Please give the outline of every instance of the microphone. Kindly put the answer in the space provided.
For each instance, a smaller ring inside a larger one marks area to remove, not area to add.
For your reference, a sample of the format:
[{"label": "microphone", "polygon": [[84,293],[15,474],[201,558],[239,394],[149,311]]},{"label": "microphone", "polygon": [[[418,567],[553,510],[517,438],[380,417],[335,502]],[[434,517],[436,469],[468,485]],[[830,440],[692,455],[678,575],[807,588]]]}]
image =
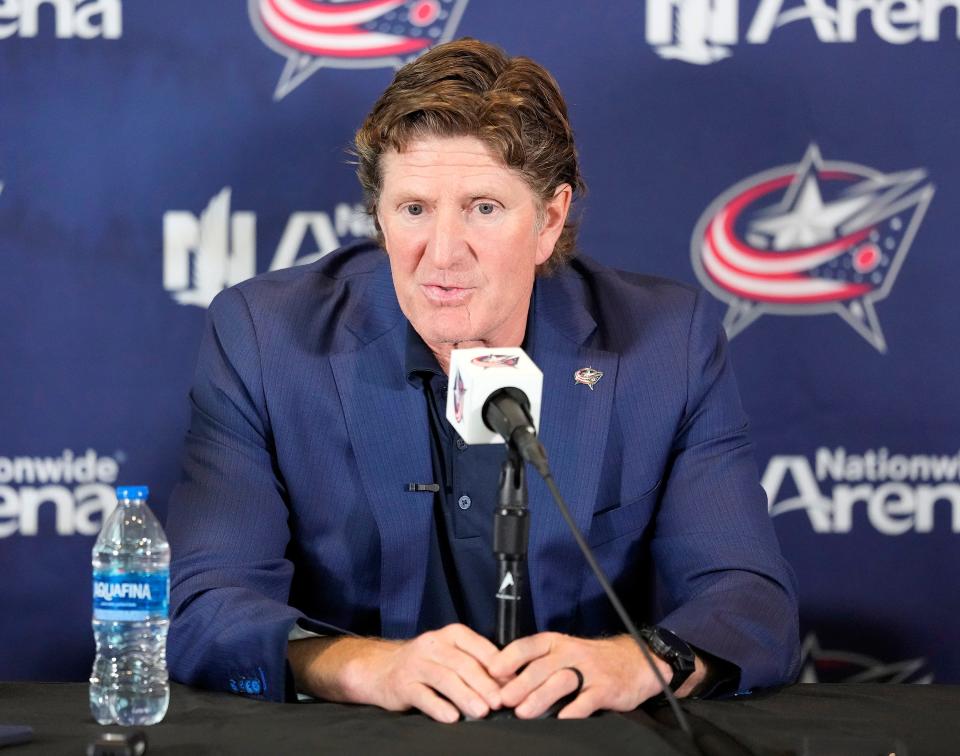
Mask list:
[{"label": "microphone", "polygon": [[531,463],[542,473],[547,469],[546,452],[537,437],[541,403],[543,374],[520,347],[452,349],[450,361],[451,382],[448,391],[446,417],[467,444],[505,443],[515,448],[524,460]]},{"label": "microphone", "polygon": [[[671,689],[654,662],[650,652],[575,522],[549,469],[545,450],[537,438],[541,404],[543,374],[520,347],[494,348],[481,347],[466,349],[455,349],[451,351],[446,417],[467,444],[507,443],[511,454],[517,454],[535,467],[545,482],[577,544],[625,628],[637,644],[646,663],[656,679],[681,728],[692,741],[699,752],[704,752],[693,736],[690,726]],[[530,528],[526,520],[509,534],[523,532],[523,548],[511,550],[525,556],[525,529]],[[526,495],[522,475],[516,474],[521,495]],[[517,511],[518,507],[501,507],[501,513]],[[502,487],[511,484],[501,476]],[[498,608],[498,638],[501,613]]]}]

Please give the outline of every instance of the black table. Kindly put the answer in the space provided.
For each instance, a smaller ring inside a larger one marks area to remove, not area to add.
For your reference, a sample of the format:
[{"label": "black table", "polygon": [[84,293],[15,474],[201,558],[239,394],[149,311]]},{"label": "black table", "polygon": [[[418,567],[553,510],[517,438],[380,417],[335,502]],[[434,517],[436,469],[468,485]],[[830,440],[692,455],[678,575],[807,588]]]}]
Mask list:
[{"label": "black table", "polygon": [[[323,703],[273,704],[173,685],[169,710],[163,723],[147,728],[150,754],[368,754],[551,754],[643,754],[647,756],[684,756],[698,753],[677,728],[668,708],[647,708],[626,714],[605,713],[582,721],[535,721],[493,720],[442,725],[416,713],[396,714],[367,707]],[[728,701],[692,701],[682,703],[705,754],[853,756],[895,753],[899,756],[957,756],[960,752],[960,686],[854,685],[796,685]],[[0,683],[0,724],[28,724],[35,730],[32,743],[2,748],[2,756],[37,754],[82,754],[87,743],[106,730],[122,730],[97,726],[89,714],[85,683]]]}]

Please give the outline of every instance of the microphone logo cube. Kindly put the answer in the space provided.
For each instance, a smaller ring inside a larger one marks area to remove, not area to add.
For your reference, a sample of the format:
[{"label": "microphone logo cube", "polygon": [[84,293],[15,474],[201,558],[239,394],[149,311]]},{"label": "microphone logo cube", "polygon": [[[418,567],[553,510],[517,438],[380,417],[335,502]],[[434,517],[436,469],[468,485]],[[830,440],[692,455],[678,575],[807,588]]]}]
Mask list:
[{"label": "microphone logo cube", "polygon": [[450,389],[447,396],[446,417],[464,441],[469,444],[485,444],[506,443],[501,435],[490,430],[485,424],[482,414],[487,399],[498,390],[509,387],[520,389],[530,401],[530,415],[538,432],[539,425],[543,378],[542,373],[525,352],[519,347],[494,348],[488,347],[475,348],[452,350],[450,362]]}]

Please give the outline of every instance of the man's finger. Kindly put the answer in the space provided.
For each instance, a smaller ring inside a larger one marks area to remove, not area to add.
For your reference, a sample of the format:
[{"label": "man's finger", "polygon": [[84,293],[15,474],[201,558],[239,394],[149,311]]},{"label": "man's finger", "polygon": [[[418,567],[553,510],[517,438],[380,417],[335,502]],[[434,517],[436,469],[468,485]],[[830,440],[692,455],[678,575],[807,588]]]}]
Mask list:
[{"label": "man's finger", "polygon": [[463,625],[448,625],[446,630],[450,635],[455,646],[476,659],[486,667],[496,658],[500,651],[490,640]]},{"label": "man's finger", "polygon": [[550,633],[540,633],[517,639],[502,649],[494,659],[487,665],[491,675],[500,680],[508,679],[514,676],[519,668],[549,653],[552,647],[554,635]]},{"label": "man's finger", "polygon": [[559,669],[549,676],[545,682],[530,693],[515,709],[516,716],[520,718],[535,718],[540,716],[544,713],[557,701],[564,696],[575,691],[579,685],[579,679],[571,669]]},{"label": "man's finger", "polygon": [[451,669],[472,689],[480,695],[491,709],[500,709],[502,697],[500,686],[490,675],[485,667],[473,656],[457,647],[452,647],[438,654],[436,661],[442,665]]},{"label": "man's finger", "polygon": [[490,708],[484,699],[477,691],[470,687],[451,669],[445,666],[437,664],[430,664],[424,670],[422,676],[424,682],[448,699],[461,712],[468,716],[479,719],[485,717],[489,712]]},{"label": "man's finger", "polygon": [[587,717],[602,707],[601,693],[595,688],[585,690],[558,713],[558,719],[579,719]]},{"label": "man's finger", "polygon": [[427,685],[420,683],[415,683],[409,687],[408,703],[436,721],[446,723],[452,723],[458,721],[460,717],[460,711],[448,701],[445,700]]},{"label": "man's finger", "polygon": [[514,707],[518,705],[528,697],[531,693],[542,685],[563,666],[557,659],[551,656],[544,656],[531,662],[513,679],[501,688],[501,698],[505,706]]}]

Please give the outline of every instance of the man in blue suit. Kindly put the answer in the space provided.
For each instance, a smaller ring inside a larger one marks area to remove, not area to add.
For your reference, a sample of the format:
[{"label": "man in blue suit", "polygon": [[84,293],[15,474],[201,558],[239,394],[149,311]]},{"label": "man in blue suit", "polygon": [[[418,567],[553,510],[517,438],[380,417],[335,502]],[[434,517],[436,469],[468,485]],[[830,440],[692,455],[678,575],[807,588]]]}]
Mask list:
[{"label": "man in blue suit", "polygon": [[176,680],[285,701],[300,693],[400,710],[414,707],[443,722],[513,706],[520,717],[537,717],[566,695],[579,691],[559,716],[584,717],[598,709],[631,710],[660,690],[635,643],[625,635],[542,483],[531,479],[527,635],[499,650],[490,640],[494,587],[477,581],[494,569],[488,534],[500,449],[459,445],[441,411],[451,348],[524,346],[545,375],[540,431],[559,489],[630,613],[642,623],[656,663],[679,696],[778,684],[793,679],[798,663],[796,599],[792,573],[780,554],[751,452],[722,331],[710,314],[705,296],[676,283],[608,269],[573,253],[575,232],[568,210],[582,184],[565,106],[553,78],[535,63],[474,40],[438,46],[400,71],[356,135],[359,171],[386,253],[371,244],[356,244],[309,266],[260,276],[222,293],[211,306],[193,391],[182,482],[169,503],[168,529],[174,554],[168,656]]}]

